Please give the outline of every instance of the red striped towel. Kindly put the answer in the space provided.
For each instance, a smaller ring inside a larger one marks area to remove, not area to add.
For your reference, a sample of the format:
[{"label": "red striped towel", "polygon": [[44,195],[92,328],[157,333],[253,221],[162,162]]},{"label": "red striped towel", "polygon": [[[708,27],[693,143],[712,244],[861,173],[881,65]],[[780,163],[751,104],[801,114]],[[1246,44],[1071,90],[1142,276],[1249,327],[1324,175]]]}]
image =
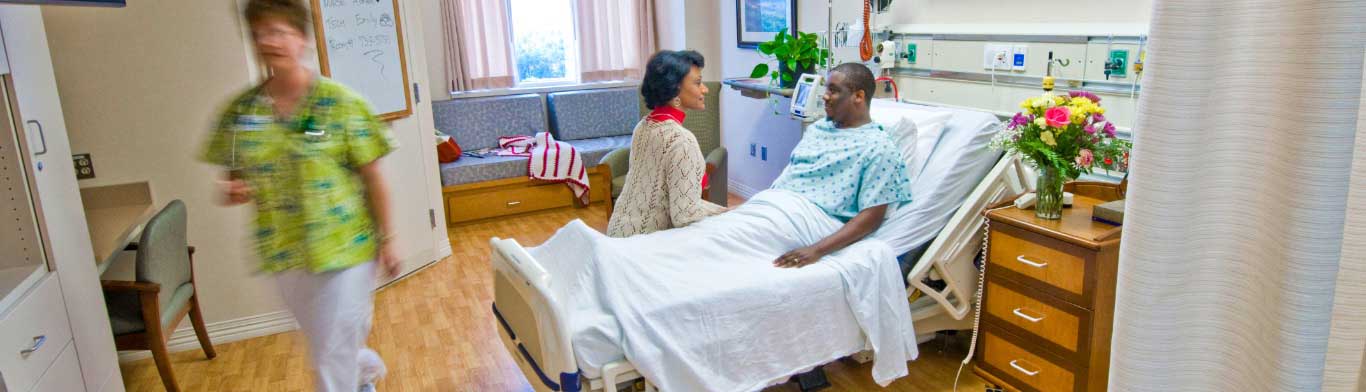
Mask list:
[{"label": "red striped towel", "polygon": [[499,137],[499,145],[504,149],[496,154],[502,156],[522,156],[530,158],[528,162],[528,178],[566,183],[578,198],[582,199],[589,189],[589,180],[581,155],[573,146],[567,143],[555,141],[548,132],[540,132],[535,137],[527,136]]}]

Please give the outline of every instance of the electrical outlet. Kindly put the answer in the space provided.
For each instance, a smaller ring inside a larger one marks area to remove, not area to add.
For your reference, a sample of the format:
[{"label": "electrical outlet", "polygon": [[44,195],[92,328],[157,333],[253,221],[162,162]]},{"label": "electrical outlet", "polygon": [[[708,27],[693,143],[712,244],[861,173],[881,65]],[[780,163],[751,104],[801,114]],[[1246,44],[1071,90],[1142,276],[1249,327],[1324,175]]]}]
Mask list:
[{"label": "electrical outlet", "polygon": [[749,153],[751,157],[757,156],[756,155],[757,147],[755,143],[751,143],[749,147]]},{"label": "electrical outlet", "polygon": [[79,180],[90,179],[95,178],[95,174],[90,154],[86,153],[87,154],[73,154],[73,165],[75,169],[77,178]]},{"label": "electrical outlet", "polygon": [[990,70],[1007,70],[1012,70],[1011,61],[1013,50],[1010,45],[996,44],[984,44],[983,68]]},{"label": "electrical outlet", "polygon": [[767,159],[767,148],[765,147],[761,147],[761,161],[766,161]]}]

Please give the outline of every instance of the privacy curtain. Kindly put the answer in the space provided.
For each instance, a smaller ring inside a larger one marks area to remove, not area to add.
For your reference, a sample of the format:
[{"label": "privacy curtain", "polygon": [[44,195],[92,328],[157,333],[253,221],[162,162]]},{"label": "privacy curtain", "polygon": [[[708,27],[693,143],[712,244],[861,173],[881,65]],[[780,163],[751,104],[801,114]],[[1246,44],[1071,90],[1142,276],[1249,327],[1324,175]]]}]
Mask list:
[{"label": "privacy curtain", "polygon": [[576,22],[579,37],[581,81],[585,82],[611,80],[638,79],[642,77],[645,63],[657,48],[657,36],[655,18],[655,0],[576,0]]},{"label": "privacy curtain", "polygon": [[1363,49],[1366,44],[1366,0],[1156,0],[1135,136],[1125,226],[1121,245],[1109,389],[1124,391],[1360,391],[1366,311],[1366,166],[1362,117]]},{"label": "privacy curtain", "polygon": [[460,91],[511,87],[514,83],[514,76],[508,12],[506,0],[439,0],[445,47],[445,69],[453,91]]}]

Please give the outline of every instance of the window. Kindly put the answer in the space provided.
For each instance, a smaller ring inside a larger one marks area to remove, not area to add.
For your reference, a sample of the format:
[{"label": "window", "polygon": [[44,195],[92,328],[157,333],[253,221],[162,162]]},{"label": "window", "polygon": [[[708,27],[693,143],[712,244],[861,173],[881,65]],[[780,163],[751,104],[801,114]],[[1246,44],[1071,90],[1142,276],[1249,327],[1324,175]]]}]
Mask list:
[{"label": "window", "polygon": [[513,56],[516,72],[516,85],[524,86],[577,83],[579,78],[577,57],[578,49],[575,37],[574,14],[571,0],[509,0],[513,48]]}]

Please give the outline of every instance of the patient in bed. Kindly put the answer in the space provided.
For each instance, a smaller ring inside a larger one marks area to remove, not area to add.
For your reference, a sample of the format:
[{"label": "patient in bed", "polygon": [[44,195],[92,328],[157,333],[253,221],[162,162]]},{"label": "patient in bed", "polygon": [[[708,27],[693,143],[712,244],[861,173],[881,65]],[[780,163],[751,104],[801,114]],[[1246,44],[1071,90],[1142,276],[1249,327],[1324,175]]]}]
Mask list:
[{"label": "patient in bed", "polygon": [[802,267],[818,261],[823,257],[860,240],[879,229],[890,207],[911,200],[911,184],[904,164],[887,131],[871,120],[870,109],[876,82],[870,70],[862,64],[847,63],[838,66],[829,73],[826,92],[823,96],[827,118],[811,125],[791,154],[788,165],[772,187],[797,193],[830,215],[845,222],[839,230],[814,244],[789,251],[773,262],[776,267]]}]

